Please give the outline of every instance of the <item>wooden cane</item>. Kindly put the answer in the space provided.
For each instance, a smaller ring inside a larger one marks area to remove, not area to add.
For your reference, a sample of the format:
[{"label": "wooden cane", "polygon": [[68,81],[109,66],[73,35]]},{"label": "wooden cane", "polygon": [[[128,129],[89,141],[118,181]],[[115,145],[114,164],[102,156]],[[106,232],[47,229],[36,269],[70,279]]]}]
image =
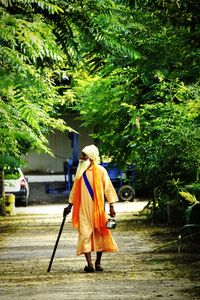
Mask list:
[{"label": "wooden cane", "polygon": [[66,218],[66,216],[63,216],[63,218],[60,228],[58,236],[54,247],[50,262],[49,261],[49,265],[47,271],[48,272],[50,272],[53,261],[56,251],[59,241],[63,228]]}]

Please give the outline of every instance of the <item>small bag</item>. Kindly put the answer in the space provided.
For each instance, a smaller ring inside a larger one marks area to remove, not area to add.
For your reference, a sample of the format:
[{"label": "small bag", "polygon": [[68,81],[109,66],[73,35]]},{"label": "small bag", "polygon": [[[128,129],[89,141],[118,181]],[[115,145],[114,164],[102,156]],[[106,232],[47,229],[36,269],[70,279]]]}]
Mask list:
[{"label": "small bag", "polygon": [[106,224],[106,228],[110,229],[114,229],[116,227],[116,223],[115,219],[108,219],[107,223]]}]

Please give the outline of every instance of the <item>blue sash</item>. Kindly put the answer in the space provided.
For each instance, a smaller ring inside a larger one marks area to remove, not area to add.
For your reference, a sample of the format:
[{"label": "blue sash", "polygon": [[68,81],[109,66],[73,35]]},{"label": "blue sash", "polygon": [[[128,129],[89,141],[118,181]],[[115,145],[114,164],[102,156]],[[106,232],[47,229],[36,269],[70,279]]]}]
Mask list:
[{"label": "blue sash", "polygon": [[86,170],[83,174],[83,177],[87,188],[89,192],[92,199],[93,201],[94,199],[94,193],[90,184],[86,175]]}]

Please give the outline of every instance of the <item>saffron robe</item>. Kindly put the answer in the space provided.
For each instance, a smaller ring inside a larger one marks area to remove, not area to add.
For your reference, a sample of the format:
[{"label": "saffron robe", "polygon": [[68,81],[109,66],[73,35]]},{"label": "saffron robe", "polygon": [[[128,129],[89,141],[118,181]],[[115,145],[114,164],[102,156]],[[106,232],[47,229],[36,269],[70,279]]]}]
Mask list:
[{"label": "saffron robe", "polygon": [[[93,251],[98,252],[116,252],[118,249],[117,245],[112,236],[109,229],[108,234],[104,235],[100,234],[98,230],[94,226],[94,203],[93,199],[92,199],[82,176],[81,179],[81,201],[79,211],[78,238],[77,249],[76,253],[79,255]],[[114,203],[118,201],[118,197],[106,170],[103,166],[97,164],[98,170],[98,174],[100,181],[101,193],[108,203]],[[90,168],[86,170],[86,175],[91,186],[93,189],[93,165]],[[68,203],[73,204],[74,187],[73,185],[69,198]]]}]

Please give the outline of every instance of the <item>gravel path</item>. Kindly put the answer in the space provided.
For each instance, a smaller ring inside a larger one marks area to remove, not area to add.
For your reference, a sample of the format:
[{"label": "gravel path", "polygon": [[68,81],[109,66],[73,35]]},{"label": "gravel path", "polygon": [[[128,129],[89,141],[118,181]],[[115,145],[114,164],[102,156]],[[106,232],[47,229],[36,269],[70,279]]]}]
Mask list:
[{"label": "gravel path", "polygon": [[77,234],[71,227],[70,218],[67,218],[52,267],[51,272],[47,274],[47,269],[62,219],[61,214],[57,212],[49,214],[18,214],[14,216],[0,219],[0,272],[1,276],[0,287],[0,300],[15,300],[46,300],[71,300],[92,299],[96,300],[119,299],[155,299],[160,298],[174,300],[199,299],[200,287],[199,254],[169,252],[151,252],[160,242],[155,236],[156,228],[142,227],[140,219],[132,213],[119,213],[117,218],[118,224],[113,233],[120,250],[117,254],[104,254],[102,261],[104,272],[100,273],[84,274],[85,260],[83,256],[77,257],[75,253]]}]

